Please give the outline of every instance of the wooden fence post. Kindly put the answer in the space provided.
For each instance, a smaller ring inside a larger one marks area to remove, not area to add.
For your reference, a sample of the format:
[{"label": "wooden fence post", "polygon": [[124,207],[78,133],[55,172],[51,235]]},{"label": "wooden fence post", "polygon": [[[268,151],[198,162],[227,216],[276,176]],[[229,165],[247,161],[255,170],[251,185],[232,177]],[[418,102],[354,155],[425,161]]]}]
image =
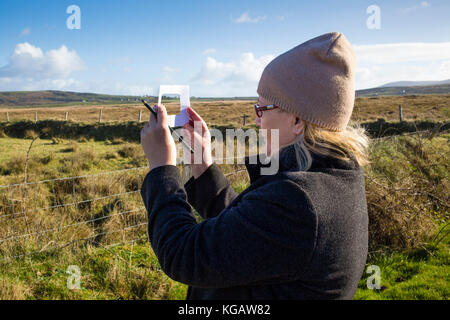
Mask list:
[{"label": "wooden fence post", "polygon": [[65,112],[65,121],[68,121],[68,112]]},{"label": "wooden fence post", "polygon": [[402,106],[403,105],[399,105],[399,121],[402,122],[403,121]]},{"label": "wooden fence post", "polygon": [[35,122],[39,121],[38,120],[38,114],[39,113],[35,112]]},{"label": "wooden fence post", "polygon": [[6,121],[9,122],[9,112],[6,112]]},{"label": "wooden fence post", "polygon": [[246,124],[246,118],[248,117],[245,113],[243,116],[243,126],[247,125]]},{"label": "wooden fence post", "polygon": [[191,169],[191,165],[183,163],[182,168],[182,175],[183,183],[185,183],[191,178],[192,174]]},{"label": "wooden fence post", "polygon": [[138,122],[141,122],[142,118],[142,110],[139,110]]},{"label": "wooden fence post", "polygon": [[102,121],[102,109],[100,109],[99,114],[99,123],[103,122]]}]

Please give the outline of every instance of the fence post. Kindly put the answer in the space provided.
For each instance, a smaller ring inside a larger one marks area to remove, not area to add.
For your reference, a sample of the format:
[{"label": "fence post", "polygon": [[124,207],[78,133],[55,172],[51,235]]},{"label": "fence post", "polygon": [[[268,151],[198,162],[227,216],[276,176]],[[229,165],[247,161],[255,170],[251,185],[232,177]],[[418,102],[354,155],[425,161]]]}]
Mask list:
[{"label": "fence post", "polygon": [[248,117],[245,113],[243,116],[243,126],[247,125],[246,124],[246,118]]},{"label": "fence post", "polygon": [[444,124],[446,122],[439,123],[441,122],[438,122],[433,129],[428,138],[430,140],[431,140],[437,135]]},{"label": "fence post", "polygon": [[399,105],[399,121],[402,122],[403,121],[402,106],[403,105]]},{"label": "fence post", "polygon": [[99,114],[99,123],[103,122],[102,121],[102,109],[100,109]]},{"label": "fence post", "polygon": [[139,110],[138,122],[141,122],[142,118],[142,110]]},{"label": "fence post", "polygon": [[35,112],[35,122],[39,121],[38,120],[38,114],[39,113]]},{"label": "fence post", "polygon": [[191,170],[191,165],[187,164],[186,165],[183,161],[182,170],[182,175],[183,183],[185,183],[190,179],[192,175]]},{"label": "fence post", "polygon": [[6,112],[6,121],[9,122],[9,112]]},{"label": "fence post", "polygon": [[65,121],[68,121],[68,112],[65,112]]}]

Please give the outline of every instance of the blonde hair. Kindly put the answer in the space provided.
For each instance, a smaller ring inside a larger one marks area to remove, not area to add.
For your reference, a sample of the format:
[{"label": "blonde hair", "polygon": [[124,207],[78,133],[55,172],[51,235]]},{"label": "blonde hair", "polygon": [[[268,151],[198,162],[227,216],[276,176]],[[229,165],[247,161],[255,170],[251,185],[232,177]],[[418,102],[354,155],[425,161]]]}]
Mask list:
[{"label": "blonde hair", "polygon": [[[370,164],[369,155],[369,138],[366,133],[366,130],[357,123],[350,123],[344,131],[335,132],[322,128],[315,124],[302,119],[304,123],[304,130],[301,135],[301,142],[307,150],[327,156],[331,156],[343,160],[347,161],[351,160],[349,156],[353,156],[356,160],[360,167]],[[280,112],[289,112],[280,108],[279,107]]]}]

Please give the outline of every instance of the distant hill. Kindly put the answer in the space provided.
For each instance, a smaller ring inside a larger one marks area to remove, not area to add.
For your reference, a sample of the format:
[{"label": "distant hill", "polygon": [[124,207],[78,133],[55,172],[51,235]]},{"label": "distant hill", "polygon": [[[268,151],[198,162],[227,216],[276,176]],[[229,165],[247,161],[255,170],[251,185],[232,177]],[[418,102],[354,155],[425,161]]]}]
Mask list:
[{"label": "distant hill", "polygon": [[450,79],[446,80],[440,81],[401,81],[388,83],[380,87],[401,87],[420,86],[426,86],[437,85],[450,84]]},{"label": "distant hill", "polygon": [[[76,105],[117,104],[137,103],[143,97],[139,96],[130,96],[112,95],[89,93],[83,93],[63,91],[57,91],[50,90],[46,91],[28,91],[0,92],[0,107],[51,107],[71,105]],[[215,98],[191,97],[191,100],[203,101],[216,100],[256,100],[256,97],[233,97]],[[144,98],[152,103],[156,102],[158,98],[153,96],[147,96]],[[163,96],[163,102],[171,101],[175,97],[169,96]]]},{"label": "distant hill", "polygon": [[360,90],[356,90],[356,97],[381,96],[396,96],[400,95],[425,94],[450,94],[450,83],[448,84],[431,85],[421,86],[386,86],[375,88]]},{"label": "distant hill", "polygon": [[[59,91],[47,90],[49,91],[28,91],[0,92],[0,107],[35,107],[39,106],[44,107],[75,105],[118,104],[126,104],[138,102],[141,97],[137,96],[113,95]],[[389,86],[389,84],[381,87],[361,90],[356,91],[356,97],[386,96],[392,96],[430,94],[450,94],[450,81],[446,79],[449,83],[421,86]],[[224,97],[220,98],[200,97],[191,97],[191,101],[229,100],[255,100],[256,102],[257,97]],[[151,102],[157,102],[157,97],[149,96],[145,98]],[[173,97],[164,97],[164,101],[170,101]],[[407,82],[397,82],[401,84]]]},{"label": "distant hill", "polygon": [[0,92],[0,106],[5,106],[16,107],[20,106],[24,107],[31,106],[59,105],[76,104],[95,104],[126,103],[136,102],[139,97],[133,96],[121,96],[100,94],[88,93],[83,93],[60,91],[54,91],[50,90],[48,91],[29,91],[7,92]]}]

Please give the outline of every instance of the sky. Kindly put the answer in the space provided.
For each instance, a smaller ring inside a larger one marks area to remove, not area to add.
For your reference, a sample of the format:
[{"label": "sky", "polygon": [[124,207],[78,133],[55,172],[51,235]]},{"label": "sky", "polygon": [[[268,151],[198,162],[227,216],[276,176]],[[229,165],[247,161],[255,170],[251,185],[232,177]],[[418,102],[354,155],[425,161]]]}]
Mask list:
[{"label": "sky", "polygon": [[[297,0],[257,1],[234,0],[222,1],[169,1],[129,0],[125,1],[81,0],[0,0],[0,91],[58,90],[114,94],[141,95],[157,95],[160,85],[189,85],[191,96],[214,97],[256,96],[257,85],[263,69],[273,58],[308,40],[328,32],[337,31],[344,34],[353,46],[357,57],[356,89],[376,87],[394,81],[450,80],[450,0],[431,0],[427,1],[407,0],[396,1],[386,0],[341,0],[301,1]],[[68,8],[74,5],[79,8],[80,16]]]}]

